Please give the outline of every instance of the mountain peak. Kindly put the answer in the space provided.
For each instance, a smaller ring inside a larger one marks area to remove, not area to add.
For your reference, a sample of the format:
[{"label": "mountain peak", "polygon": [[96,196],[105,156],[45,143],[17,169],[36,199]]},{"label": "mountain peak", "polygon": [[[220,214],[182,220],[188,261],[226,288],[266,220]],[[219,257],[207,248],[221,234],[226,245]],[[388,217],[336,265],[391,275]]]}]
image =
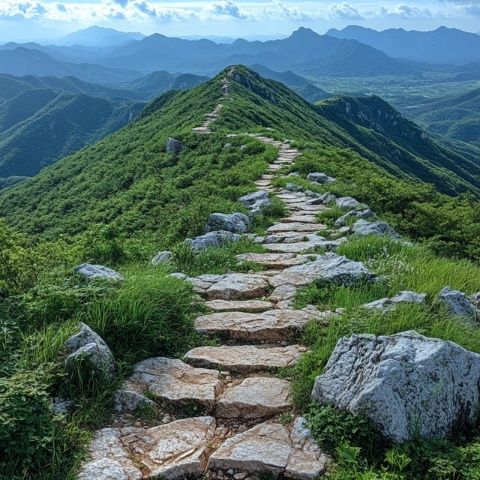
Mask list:
[{"label": "mountain peak", "polygon": [[312,29],[304,27],[300,27],[300,28],[293,32],[291,36],[289,37],[292,39],[303,39],[307,40],[313,38],[315,38],[319,36],[319,34],[312,30]]}]

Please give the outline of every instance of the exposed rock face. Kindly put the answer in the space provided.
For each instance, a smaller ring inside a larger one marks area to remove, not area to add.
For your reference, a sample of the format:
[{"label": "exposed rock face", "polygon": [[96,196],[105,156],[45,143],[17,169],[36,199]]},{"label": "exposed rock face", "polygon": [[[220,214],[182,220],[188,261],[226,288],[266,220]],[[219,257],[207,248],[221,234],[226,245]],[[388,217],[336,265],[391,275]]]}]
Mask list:
[{"label": "exposed rock face", "polygon": [[173,257],[173,253],[170,251],[161,251],[156,254],[153,258],[151,262],[155,266],[167,263],[171,261]]},{"label": "exposed rock face", "polygon": [[239,202],[243,204],[243,205],[251,211],[251,215],[255,216],[261,213],[265,208],[269,207],[272,203],[270,199],[267,191],[258,191],[246,195],[239,198]]},{"label": "exposed rock face", "polygon": [[338,228],[346,226],[351,219],[371,219],[375,217],[374,213],[368,208],[364,209],[354,210],[348,212],[342,216],[337,219],[334,225]]},{"label": "exposed rock face", "polygon": [[208,219],[205,229],[206,233],[218,231],[226,231],[239,234],[247,233],[250,226],[250,220],[244,213],[235,213],[229,214],[217,213],[211,214]]},{"label": "exposed rock face", "polygon": [[180,360],[158,357],[145,360],[137,364],[132,375],[115,395],[115,410],[120,411],[132,411],[140,406],[152,404],[151,400],[146,396],[146,392],[158,399],[173,403],[182,401],[195,402],[210,408],[214,405],[216,393],[220,386],[218,371],[191,367]]},{"label": "exposed rock face", "polygon": [[176,139],[169,137],[166,143],[166,152],[168,153],[179,154],[183,149],[183,143],[180,141]]},{"label": "exposed rock face", "polygon": [[341,284],[350,285],[362,281],[367,281],[375,279],[375,275],[368,270],[363,263],[350,260],[345,257],[332,253],[328,253],[324,255],[319,255],[315,261],[283,270],[281,273],[271,279],[270,282],[274,287],[287,284],[295,286],[304,286],[316,282],[331,282]]},{"label": "exposed rock face", "polygon": [[234,345],[230,346],[225,345],[217,347],[196,347],[185,355],[186,360],[196,366],[208,368],[220,368],[227,371],[244,372],[250,372],[260,370],[266,370],[274,368],[286,368],[295,364],[302,352],[306,352],[306,348],[295,345],[284,346],[252,345],[238,346]]},{"label": "exposed rock face", "polygon": [[318,447],[311,438],[310,433],[304,426],[304,421],[300,417],[295,420],[293,427],[288,427],[275,423],[268,422],[260,424],[245,432],[228,439],[210,458],[209,469],[213,470],[238,469],[252,474],[269,473],[277,476],[282,475],[286,478],[312,480],[316,478],[326,470],[327,458],[320,452]]},{"label": "exposed rock face", "polygon": [[104,266],[85,263],[78,266],[74,268],[74,271],[88,279],[100,279],[117,282],[123,281],[124,277],[113,269]]},{"label": "exposed rock face", "polygon": [[366,208],[366,206],[362,204],[355,199],[351,197],[343,197],[336,199],[336,205],[340,208],[347,210]]},{"label": "exposed rock face", "polygon": [[215,413],[217,417],[228,418],[241,418],[245,419],[266,418],[289,409],[292,404],[290,396],[290,385],[288,381],[276,378],[264,377],[249,377],[244,380],[238,385],[228,389],[219,397],[216,408]]},{"label": "exposed rock face", "polygon": [[96,435],[90,447],[91,460],[82,467],[78,480],[139,480],[143,478],[163,478],[169,480],[183,479],[192,476],[199,477],[205,472],[209,444],[214,436],[216,424],[215,419],[211,417],[197,417],[176,421],[169,424],[146,429],[140,428],[126,428],[122,429],[110,428],[100,430]]},{"label": "exposed rock face", "polygon": [[403,291],[391,298],[385,298],[363,305],[364,308],[372,310],[373,309],[377,309],[385,311],[390,311],[395,309],[398,304],[421,304],[425,303],[426,298],[426,294],[422,293],[418,293],[410,291]]},{"label": "exposed rock face", "polygon": [[377,236],[387,236],[398,241],[401,237],[391,226],[384,222],[380,221],[374,222],[370,222],[366,220],[360,220],[356,221],[353,227],[353,231],[355,235],[360,236],[376,235]]},{"label": "exposed rock face", "polygon": [[213,247],[217,247],[229,242],[237,242],[241,240],[241,236],[233,233],[229,231],[214,231],[201,236],[196,237],[193,239],[186,239],[185,242],[188,245],[194,250],[199,251],[207,249]]},{"label": "exposed rock face", "polygon": [[418,434],[423,438],[444,438],[458,429],[473,425],[480,417],[480,355],[468,351],[453,343],[424,337],[414,332],[405,332],[390,336],[357,335],[339,341],[327,364],[324,374],[317,377],[312,395],[313,399],[322,404],[332,404],[340,409],[365,415],[371,419],[388,439],[398,442],[408,441]]},{"label": "exposed rock face", "polygon": [[312,183],[327,184],[333,183],[335,182],[335,178],[331,177],[324,173],[316,172],[308,174],[307,179],[309,181],[314,182]]},{"label": "exposed rock face", "polygon": [[444,305],[446,309],[451,315],[461,317],[471,321],[474,321],[480,318],[480,312],[474,303],[467,295],[460,291],[454,290],[447,286],[439,294],[437,298],[440,303]]},{"label": "exposed rock face", "polygon": [[64,349],[68,355],[65,360],[66,364],[72,366],[86,358],[94,366],[105,371],[111,375],[115,367],[115,361],[112,353],[105,341],[86,324],[80,323],[80,332],[70,337],[64,344]]}]

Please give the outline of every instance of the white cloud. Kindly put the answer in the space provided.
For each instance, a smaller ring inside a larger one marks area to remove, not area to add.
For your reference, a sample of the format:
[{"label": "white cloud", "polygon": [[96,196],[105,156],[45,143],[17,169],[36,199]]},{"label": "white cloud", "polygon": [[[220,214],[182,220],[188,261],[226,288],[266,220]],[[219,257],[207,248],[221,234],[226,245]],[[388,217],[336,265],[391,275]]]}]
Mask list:
[{"label": "white cloud", "polygon": [[346,3],[342,3],[344,4],[334,5],[331,7],[332,15],[335,18],[343,19],[348,20],[363,20],[364,18],[357,9]]},{"label": "white cloud", "polygon": [[223,16],[230,17],[238,19],[244,19],[248,17],[241,12],[240,8],[231,0],[227,0],[220,3],[216,3],[211,6],[209,10],[213,15],[218,16]]}]

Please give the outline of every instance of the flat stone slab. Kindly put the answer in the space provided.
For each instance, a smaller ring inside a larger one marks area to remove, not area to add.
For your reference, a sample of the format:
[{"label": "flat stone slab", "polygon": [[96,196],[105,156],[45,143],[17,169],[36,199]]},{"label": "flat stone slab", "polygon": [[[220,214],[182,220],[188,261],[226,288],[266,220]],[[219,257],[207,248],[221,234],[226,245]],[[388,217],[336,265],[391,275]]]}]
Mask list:
[{"label": "flat stone slab", "polygon": [[153,403],[151,397],[172,403],[187,402],[196,402],[208,408],[213,407],[216,398],[216,394],[220,387],[219,372],[214,370],[195,368],[177,359],[171,359],[160,357],[148,359],[136,364],[132,375],[115,395],[114,403],[116,411],[132,411],[141,406]]},{"label": "flat stone slab", "polygon": [[247,300],[243,301],[235,300],[212,300],[206,302],[205,305],[212,310],[219,312],[233,311],[237,311],[254,313],[263,312],[272,309],[273,306],[271,302],[260,300]]},{"label": "flat stone slab", "polygon": [[281,341],[291,339],[311,320],[321,317],[321,312],[316,313],[309,311],[286,309],[278,309],[256,314],[239,312],[234,312],[216,313],[199,317],[195,321],[195,329],[203,334],[228,336],[232,339],[262,341],[262,340],[273,341]]},{"label": "flat stone slab", "polygon": [[268,233],[287,232],[302,232],[313,233],[322,229],[322,225],[318,224],[300,223],[278,223],[268,228],[267,231]]},{"label": "flat stone slab", "polygon": [[309,261],[307,257],[300,256],[289,253],[284,254],[268,253],[249,253],[245,254],[241,254],[236,257],[239,262],[252,262],[274,269],[281,269],[303,264]]},{"label": "flat stone slab", "polygon": [[259,275],[249,274],[230,274],[222,277],[219,281],[214,283],[207,289],[206,294],[209,299],[237,300],[257,298],[265,295],[269,286],[267,281]]},{"label": "flat stone slab", "polygon": [[77,480],[138,480],[144,478],[163,478],[169,480],[174,480],[184,478],[188,476],[201,476],[206,469],[208,458],[209,445],[215,434],[216,423],[214,417],[198,417],[175,421],[168,424],[146,429],[141,428],[105,429],[98,431],[90,446],[90,460],[83,467]]},{"label": "flat stone slab", "polygon": [[292,405],[290,390],[290,382],[282,379],[267,377],[249,377],[244,380],[238,385],[227,389],[218,399],[215,413],[217,417],[226,418],[236,418],[251,419],[266,418],[285,411],[289,409]]},{"label": "flat stone slab", "polygon": [[323,248],[327,244],[324,238],[320,237],[319,238],[307,241],[296,242],[288,243],[286,242],[280,243],[264,244],[265,249],[271,252],[292,253],[307,253],[312,251],[316,248]]},{"label": "flat stone slab", "polygon": [[224,442],[211,456],[209,462],[209,469],[213,471],[220,470],[236,469],[249,474],[269,473],[277,476],[282,475],[288,478],[300,480],[313,480],[326,471],[328,459],[320,450],[311,437],[309,431],[305,428],[303,419],[298,417],[291,428],[277,423],[270,422],[262,423],[245,432],[232,437]]},{"label": "flat stone slab", "polygon": [[324,281],[348,285],[363,281],[369,281],[374,279],[375,275],[368,270],[363,263],[350,260],[345,257],[332,253],[328,253],[323,255],[318,255],[316,260],[303,265],[292,267],[284,270],[270,279],[270,284],[275,287],[287,284],[295,286],[305,286],[313,283],[317,281]]},{"label": "flat stone slab", "polygon": [[308,215],[310,214],[303,215],[299,214],[295,214],[285,218],[283,222],[290,223],[310,223],[314,224],[318,222],[315,215]]},{"label": "flat stone slab", "polygon": [[238,346],[226,346],[212,347],[208,346],[195,348],[188,352],[185,356],[186,361],[198,367],[212,368],[244,373],[275,368],[286,368],[294,365],[302,353],[306,351],[307,349],[298,345],[280,346],[258,345],[252,345]]}]

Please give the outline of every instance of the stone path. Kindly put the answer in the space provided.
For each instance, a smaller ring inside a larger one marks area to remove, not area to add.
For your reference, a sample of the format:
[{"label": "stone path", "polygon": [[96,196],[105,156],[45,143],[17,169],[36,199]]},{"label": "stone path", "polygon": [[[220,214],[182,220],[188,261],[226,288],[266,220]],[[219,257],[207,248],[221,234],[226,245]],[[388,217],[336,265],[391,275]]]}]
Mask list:
[{"label": "stone path", "polygon": [[[322,312],[313,307],[297,310],[291,304],[297,288],[310,283],[324,274],[332,276],[332,264],[340,278],[342,274],[343,257],[316,254],[317,248],[332,249],[339,243],[326,240],[321,234],[327,227],[316,222],[316,214],[328,207],[313,201],[303,193],[274,189],[273,180],[281,168],[292,163],[301,154],[287,141],[282,142],[262,135],[254,135],[259,141],[277,147],[279,155],[256,184],[259,190],[274,192],[285,204],[289,214],[269,229],[261,240],[268,253],[250,253],[238,255],[237,262],[255,262],[266,270],[255,273],[231,273],[223,275],[205,275],[187,279],[204,299],[211,312],[195,319],[196,331],[222,338],[222,345],[198,347],[187,353],[183,359],[151,358],[137,364],[132,375],[115,395],[115,407],[120,417],[140,407],[158,405],[167,409],[163,424],[149,428],[120,425],[98,431],[91,446],[91,458],[83,467],[79,479],[175,479],[187,476],[221,479],[249,480],[264,472],[300,480],[314,479],[326,470],[327,458],[313,441],[301,418],[294,415],[289,380],[275,376],[276,370],[292,366],[307,349],[297,344],[298,335],[309,321],[327,321],[335,312]],[[219,115],[229,87],[227,77],[222,86],[222,98],[216,108],[195,131],[200,134],[208,134],[212,123]],[[358,267],[359,278],[370,274]]]}]

